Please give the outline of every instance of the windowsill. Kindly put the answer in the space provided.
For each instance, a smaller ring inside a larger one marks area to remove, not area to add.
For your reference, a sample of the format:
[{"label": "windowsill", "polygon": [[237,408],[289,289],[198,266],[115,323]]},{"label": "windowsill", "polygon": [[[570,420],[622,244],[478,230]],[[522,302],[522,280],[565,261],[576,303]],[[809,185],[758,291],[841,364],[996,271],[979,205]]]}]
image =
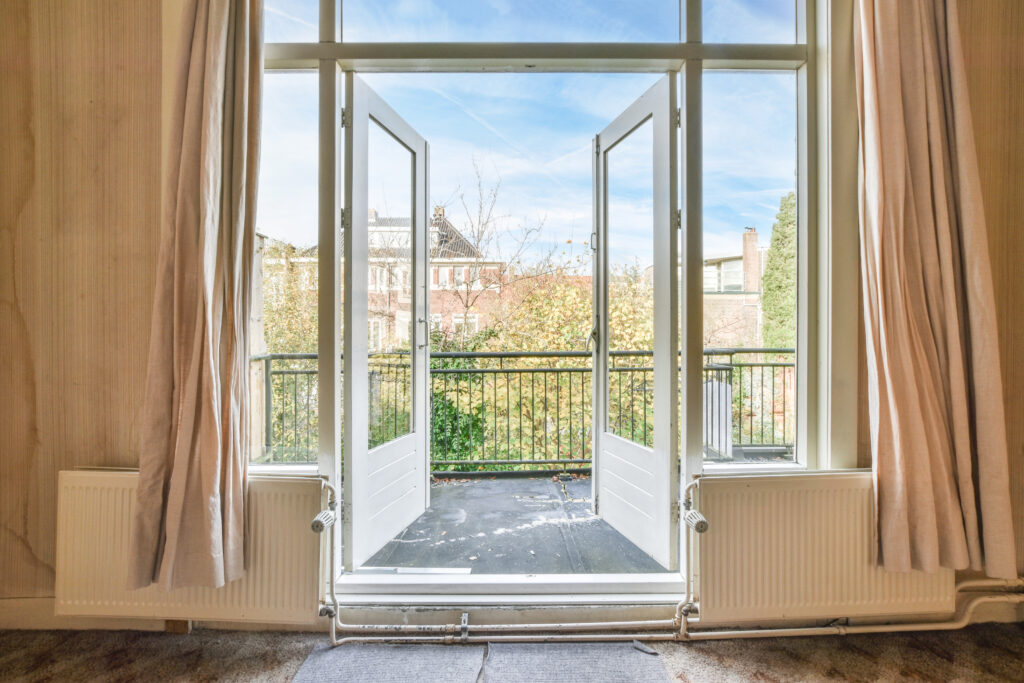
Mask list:
[{"label": "windowsill", "polygon": [[857,472],[871,471],[869,469],[861,468],[833,469],[812,469],[801,463],[782,463],[771,465],[758,463],[754,464],[706,464],[703,468],[702,476],[726,477],[732,476],[769,475],[788,475],[797,474],[820,475],[846,474]]},{"label": "windowsill", "polygon": [[318,465],[314,464],[286,464],[282,463],[276,464],[258,463],[260,464],[249,464],[248,469],[248,474],[258,476],[300,476],[304,477],[315,476],[320,476]]}]

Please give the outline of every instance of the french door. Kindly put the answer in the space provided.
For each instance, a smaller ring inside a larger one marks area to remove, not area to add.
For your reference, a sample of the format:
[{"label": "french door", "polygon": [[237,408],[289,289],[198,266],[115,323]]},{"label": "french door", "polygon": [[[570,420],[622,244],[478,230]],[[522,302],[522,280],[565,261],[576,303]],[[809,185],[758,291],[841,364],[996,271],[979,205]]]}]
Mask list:
[{"label": "french door", "polygon": [[346,73],[344,197],[346,210],[343,226],[345,255],[344,359],[343,532],[343,570],[352,572],[426,510],[429,500],[427,389],[429,378],[427,324],[427,142],[354,73]]},{"label": "french door", "polygon": [[679,495],[677,270],[678,260],[676,76],[666,75],[608,125],[594,140],[594,181],[595,213],[593,399],[593,495],[598,515],[670,571],[678,570],[678,499]]}]

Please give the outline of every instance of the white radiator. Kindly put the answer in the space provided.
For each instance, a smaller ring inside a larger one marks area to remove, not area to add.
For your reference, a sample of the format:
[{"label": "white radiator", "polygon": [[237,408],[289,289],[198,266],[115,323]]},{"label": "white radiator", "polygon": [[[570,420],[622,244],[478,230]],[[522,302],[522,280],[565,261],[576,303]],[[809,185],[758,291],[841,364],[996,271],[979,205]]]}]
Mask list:
[{"label": "white radiator", "polygon": [[700,484],[699,507],[709,522],[709,531],[699,536],[698,588],[701,623],[718,624],[776,620],[823,619],[847,617],[950,613],[955,609],[954,571],[946,570],[935,573],[887,573],[873,564],[873,509],[872,476],[870,472],[833,473],[704,478]]},{"label": "white radiator", "polygon": [[56,614],[65,615],[140,617],[175,619],[308,623],[316,618],[319,596],[319,536],[310,530],[310,522],[320,508],[320,482],[314,478],[250,476],[247,504],[248,567],[244,577],[219,589],[184,588],[167,593],[155,586],[135,591],[127,590],[128,553],[132,513],[135,503],[138,475],[135,471],[84,470],[59,473],[56,561]]}]

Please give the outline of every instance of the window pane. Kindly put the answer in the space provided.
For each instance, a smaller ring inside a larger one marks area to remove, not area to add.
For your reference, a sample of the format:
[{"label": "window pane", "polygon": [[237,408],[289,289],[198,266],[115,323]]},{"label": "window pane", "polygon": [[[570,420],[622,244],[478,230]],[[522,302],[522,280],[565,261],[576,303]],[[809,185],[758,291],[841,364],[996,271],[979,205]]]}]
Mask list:
[{"label": "window pane", "polygon": [[261,145],[256,225],[257,253],[254,276],[253,316],[250,339],[253,453],[253,462],[316,462],[318,437],[317,414],[317,317],[318,280],[317,225],[318,101],[317,74],[305,72],[267,72],[264,76]]},{"label": "window pane", "polygon": [[264,42],[317,42],[319,38],[319,0],[265,0],[264,9]]},{"label": "window pane", "polygon": [[677,0],[561,0],[555,3],[548,0],[435,0],[431,2],[412,2],[408,0],[344,0],[343,39],[348,42],[674,42],[679,39],[679,12]]},{"label": "window pane", "polygon": [[703,0],[702,9],[702,29],[703,41],[708,43],[796,43],[796,0]]},{"label": "window pane", "polygon": [[607,430],[621,437],[653,448],[654,411],[653,388],[654,298],[653,293],[654,243],[653,220],[653,125],[649,119],[606,154],[607,203],[608,305],[608,391]]},{"label": "window pane", "polygon": [[410,349],[412,334],[412,290],[409,278],[403,278],[401,273],[412,269],[412,216],[414,185],[414,158],[412,152],[371,119],[368,135],[368,230],[370,269],[376,272],[376,283],[371,275],[368,298],[369,335],[368,339],[369,447],[373,448],[412,431],[412,360]]},{"label": "window pane", "polygon": [[796,75],[791,73],[705,71],[704,76],[704,264],[716,263],[719,270],[718,290],[704,295],[704,423],[705,459],[726,462],[757,462],[790,461],[794,459],[796,412],[795,352],[797,321],[796,296]]}]

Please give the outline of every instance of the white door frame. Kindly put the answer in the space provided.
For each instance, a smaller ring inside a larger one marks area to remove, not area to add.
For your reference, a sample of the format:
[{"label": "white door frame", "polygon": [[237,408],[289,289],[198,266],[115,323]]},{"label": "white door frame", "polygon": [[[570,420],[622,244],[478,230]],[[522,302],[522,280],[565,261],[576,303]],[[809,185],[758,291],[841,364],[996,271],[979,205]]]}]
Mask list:
[{"label": "white door frame", "polygon": [[[687,34],[676,43],[652,44],[569,43],[517,44],[376,43],[348,44],[341,42],[336,0],[320,0],[319,43],[266,43],[264,63],[267,70],[319,69],[319,244],[320,248],[319,347],[319,473],[338,484],[341,447],[340,338],[339,224],[340,190],[336,164],[341,155],[339,130],[342,68],[370,72],[545,72],[658,72],[686,68],[684,105],[686,178],[688,235],[684,265],[700,264],[700,171],[701,153],[700,72],[704,69],[796,70],[807,87],[800,95],[805,106],[798,129],[801,169],[799,187],[809,206],[800,216],[801,292],[812,292],[841,279],[833,298],[856,296],[856,249],[847,248],[856,242],[855,187],[842,186],[843,196],[833,199],[831,146],[839,139],[844,153],[856,147],[856,119],[847,112],[829,110],[831,75],[850,67],[842,58],[831,63],[817,57],[830,51],[833,33],[845,41],[851,23],[850,0],[838,0],[840,8],[810,0],[797,1],[797,39],[795,44],[713,44],[701,42],[701,0],[682,0]],[[855,367],[851,330],[856,326],[856,306],[830,306],[831,300],[823,299],[827,312],[815,325],[808,321],[814,301],[800,309],[804,360],[819,352],[828,361],[819,368],[807,359],[800,364],[801,392],[808,406],[817,406],[827,430],[819,446],[818,419],[806,418],[799,438],[810,466],[820,451],[842,465],[833,454],[849,446],[840,436],[855,432],[857,413],[852,404],[856,378],[832,378],[833,368]],[[700,404],[684,406],[688,434],[696,425],[696,439],[684,449],[694,465],[691,472],[700,472]],[[687,295],[686,339],[700,339],[698,286]],[[571,594],[574,589],[550,576],[532,585],[539,602],[548,593]],[[409,584],[409,594],[435,593],[431,586],[446,583],[446,578],[424,576],[418,585]],[[644,588],[623,576],[623,584],[608,587],[607,595],[645,593]],[[845,379],[844,392],[817,396],[817,386]],[[700,366],[700,358],[686,352],[686,367]],[[696,393],[685,387],[683,400],[699,398],[699,378]],[[815,182],[821,176],[821,215]],[[853,90],[840,79],[841,97]],[[570,577],[585,585],[589,575]],[[838,171],[845,183],[848,164]],[[841,275],[831,268],[842,263]],[[817,112],[824,114],[819,127]]]}]

